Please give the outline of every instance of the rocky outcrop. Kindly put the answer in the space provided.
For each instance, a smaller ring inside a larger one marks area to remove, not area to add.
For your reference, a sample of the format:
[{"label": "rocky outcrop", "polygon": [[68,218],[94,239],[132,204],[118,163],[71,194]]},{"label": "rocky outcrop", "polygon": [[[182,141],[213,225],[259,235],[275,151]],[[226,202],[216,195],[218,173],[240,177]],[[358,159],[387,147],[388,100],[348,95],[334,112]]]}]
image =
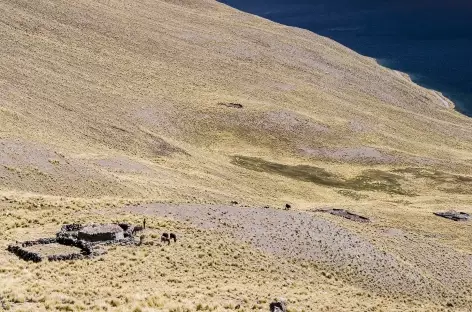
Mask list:
[{"label": "rocky outcrop", "polygon": [[367,223],[370,222],[370,219],[366,217],[350,212],[344,209],[319,209],[314,211],[318,212],[322,212],[329,213],[333,215],[338,216],[354,221],[363,223]]},{"label": "rocky outcrop", "polygon": [[229,108],[243,109],[243,105],[242,104],[229,102],[230,103],[218,103],[218,105],[225,106]]},{"label": "rocky outcrop", "polygon": [[449,219],[455,221],[467,221],[470,219],[470,215],[468,213],[462,212],[452,211],[449,211],[445,212],[438,212],[434,213],[434,215]]}]

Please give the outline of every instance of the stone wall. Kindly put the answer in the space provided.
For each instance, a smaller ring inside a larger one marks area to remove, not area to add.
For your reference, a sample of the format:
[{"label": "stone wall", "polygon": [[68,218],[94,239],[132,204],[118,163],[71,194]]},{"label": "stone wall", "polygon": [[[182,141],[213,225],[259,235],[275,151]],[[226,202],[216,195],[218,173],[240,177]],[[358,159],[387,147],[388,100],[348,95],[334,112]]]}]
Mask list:
[{"label": "stone wall", "polygon": [[116,224],[106,224],[104,225],[90,225],[83,228],[78,231],[78,239],[92,242],[107,241],[116,241],[124,239],[124,233],[123,228]]},{"label": "stone wall", "polygon": [[[7,250],[22,259],[28,261],[39,262],[45,259],[50,261],[73,260],[88,258],[105,254],[107,250],[102,247],[113,244],[128,245],[135,245],[133,233],[134,226],[126,223],[121,224],[97,224],[85,226],[80,224],[72,224],[62,225],[60,232],[56,233],[56,238],[46,238],[9,245]],[[53,243],[79,248],[81,253],[59,254],[45,256],[27,249],[29,247],[36,245],[54,244]]]}]

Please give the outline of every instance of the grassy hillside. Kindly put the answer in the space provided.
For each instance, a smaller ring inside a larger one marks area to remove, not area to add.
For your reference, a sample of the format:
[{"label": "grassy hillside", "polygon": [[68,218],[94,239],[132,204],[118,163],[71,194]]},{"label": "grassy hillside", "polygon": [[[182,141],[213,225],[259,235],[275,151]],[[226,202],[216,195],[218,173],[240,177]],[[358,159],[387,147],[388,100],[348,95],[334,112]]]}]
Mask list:
[{"label": "grassy hillside", "polygon": [[[362,171],[364,167],[434,167],[470,174],[471,121],[443,104],[448,102],[434,92],[416,86],[401,74],[378,66],[374,60],[360,56],[329,40],[305,31],[281,26],[234,10],[212,1],[78,1],[73,4],[63,1],[7,1],[1,4],[2,23],[1,72],[2,176],[1,185],[3,190],[78,197],[116,196],[137,197],[194,196],[207,199],[206,191],[216,198],[235,196],[262,200],[267,194],[254,194],[253,187],[235,190],[234,185],[271,183],[264,175],[250,173],[231,164],[232,155],[250,156],[289,165],[310,164],[337,171]],[[231,102],[242,104],[240,109],[217,104]],[[299,195],[287,190],[285,196],[301,199]]]},{"label": "grassy hillside", "polygon": [[[417,241],[376,240],[377,233],[347,222],[341,224],[413,267],[429,266],[412,246],[431,250],[430,239],[458,258],[472,254],[470,225],[452,224],[431,215],[433,211],[455,209],[471,212],[472,174],[472,120],[454,111],[453,104],[439,93],[417,86],[404,74],[392,71],[330,40],[304,30],[279,25],[209,0],[46,0],[9,0],[0,2],[0,192],[3,232],[0,237],[3,247],[13,240],[53,233],[61,223],[82,219],[93,222],[97,210],[106,209],[99,217],[111,221],[116,210],[128,203],[161,202],[220,204],[235,200],[246,205],[280,207],[288,201],[298,210],[329,206],[349,208],[374,219],[376,229],[393,228],[415,234]],[[394,311],[449,309],[450,288],[462,289],[453,307],[468,307],[471,301],[467,282],[452,278],[449,282],[423,271],[431,291],[418,301],[377,293],[351,277],[335,282],[349,288],[341,301],[330,279],[322,277],[316,295],[306,297],[300,292],[309,292],[303,279],[290,289],[298,312],[326,306],[326,311],[366,311],[367,307],[357,305],[367,301],[374,310]],[[59,282],[48,276],[48,282],[35,288],[32,275],[45,270],[66,274],[70,267],[47,264],[29,267],[3,251],[0,256],[5,281],[0,300],[17,309],[48,309],[63,305],[53,285],[68,285],[66,279]],[[144,310],[183,311],[215,295],[212,304],[224,311],[220,285],[181,301],[160,291],[156,300],[145,282],[120,281],[123,293],[142,288],[142,296],[114,299],[113,292],[77,289],[70,297],[83,298],[72,309],[130,309],[136,306]],[[248,267],[234,267],[233,296],[248,296],[247,301],[257,305],[256,295],[245,287],[247,270],[258,271],[258,257],[267,257],[268,266],[278,262],[274,255],[260,254],[248,260]],[[193,276],[212,275],[213,269],[198,267],[206,272],[184,271],[183,284],[175,288],[175,282],[161,280],[153,286],[184,290]],[[106,271],[120,263],[127,271],[151,252],[145,250],[121,263],[117,252],[111,254]],[[215,253],[225,263],[226,249],[241,243],[228,240]],[[293,280],[304,277],[304,263],[294,262]],[[195,256],[181,248],[171,251],[184,262]],[[202,246],[197,230],[175,221]],[[102,263],[96,261],[77,264],[74,273]],[[154,281],[167,272],[156,269],[148,276]],[[446,299],[429,306],[429,298],[438,298],[440,292]],[[96,287],[108,282],[106,276],[96,276]],[[321,303],[324,291],[337,300]],[[283,296],[274,285],[261,289]],[[146,266],[141,266],[136,276],[146,276]],[[318,280],[322,269],[309,269]],[[8,295],[16,291],[24,292],[20,299]],[[270,281],[275,275],[261,275],[261,281]],[[154,222],[166,224],[167,218],[157,217]],[[24,299],[36,292],[33,303]],[[81,278],[78,274],[71,279],[78,283]],[[139,218],[125,213],[124,218]]]}]

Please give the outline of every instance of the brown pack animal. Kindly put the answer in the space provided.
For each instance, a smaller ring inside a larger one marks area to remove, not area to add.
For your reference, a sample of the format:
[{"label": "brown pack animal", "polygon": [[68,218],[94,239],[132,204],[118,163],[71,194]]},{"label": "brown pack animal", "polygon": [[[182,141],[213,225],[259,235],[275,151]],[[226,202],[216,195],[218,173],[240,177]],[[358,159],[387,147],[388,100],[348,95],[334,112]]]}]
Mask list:
[{"label": "brown pack animal", "polygon": [[135,226],[132,231],[132,233],[133,235],[139,232],[141,232],[145,229],[141,226]]},{"label": "brown pack animal", "polygon": [[146,235],[142,235],[141,234],[140,239],[138,246],[141,246],[144,242],[146,237],[144,236]]},{"label": "brown pack animal", "polygon": [[177,238],[176,234],[172,233],[170,233],[169,240],[173,240],[175,244],[177,242]]}]

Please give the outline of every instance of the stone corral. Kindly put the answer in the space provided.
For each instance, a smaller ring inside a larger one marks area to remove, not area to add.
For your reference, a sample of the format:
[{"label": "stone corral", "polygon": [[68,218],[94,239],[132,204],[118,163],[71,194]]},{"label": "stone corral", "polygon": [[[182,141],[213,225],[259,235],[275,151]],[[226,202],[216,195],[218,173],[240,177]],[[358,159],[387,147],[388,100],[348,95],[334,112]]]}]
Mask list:
[{"label": "stone corral", "polygon": [[[7,250],[15,254],[22,259],[27,261],[40,262],[46,258],[50,261],[67,260],[73,260],[82,259],[93,255],[93,251],[91,246],[81,241],[65,238],[48,238],[44,239],[40,239],[35,241],[28,241],[21,243],[13,245],[8,246]],[[31,251],[26,248],[38,245],[44,245],[55,244],[55,243],[68,246],[76,247],[81,251],[76,253],[59,254],[44,256],[40,253]]]},{"label": "stone corral", "polygon": [[[61,231],[57,233],[55,238],[46,238],[9,245],[7,250],[13,253],[22,259],[27,261],[40,262],[46,259],[50,261],[71,260],[77,260],[97,256],[106,253],[105,249],[100,246],[115,244],[130,245],[135,244],[134,237],[134,226],[130,224],[122,223],[120,224],[93,224],[89,225],[73,224],[69,224],[62,226]],[[28,247],[39,245],[47,245],[49,244],[58,244],[66,246],[76,247],[81,251],[65,254],[42,255],[41,253],[28,250]]]},{"label": "stone corral", "polygon": [[91,242],[110,241],[118,241],[124,239],[124,229],[117,224],[106,224],[104,225],[89,225],[84,227],[78,231],[78,239]]}]

